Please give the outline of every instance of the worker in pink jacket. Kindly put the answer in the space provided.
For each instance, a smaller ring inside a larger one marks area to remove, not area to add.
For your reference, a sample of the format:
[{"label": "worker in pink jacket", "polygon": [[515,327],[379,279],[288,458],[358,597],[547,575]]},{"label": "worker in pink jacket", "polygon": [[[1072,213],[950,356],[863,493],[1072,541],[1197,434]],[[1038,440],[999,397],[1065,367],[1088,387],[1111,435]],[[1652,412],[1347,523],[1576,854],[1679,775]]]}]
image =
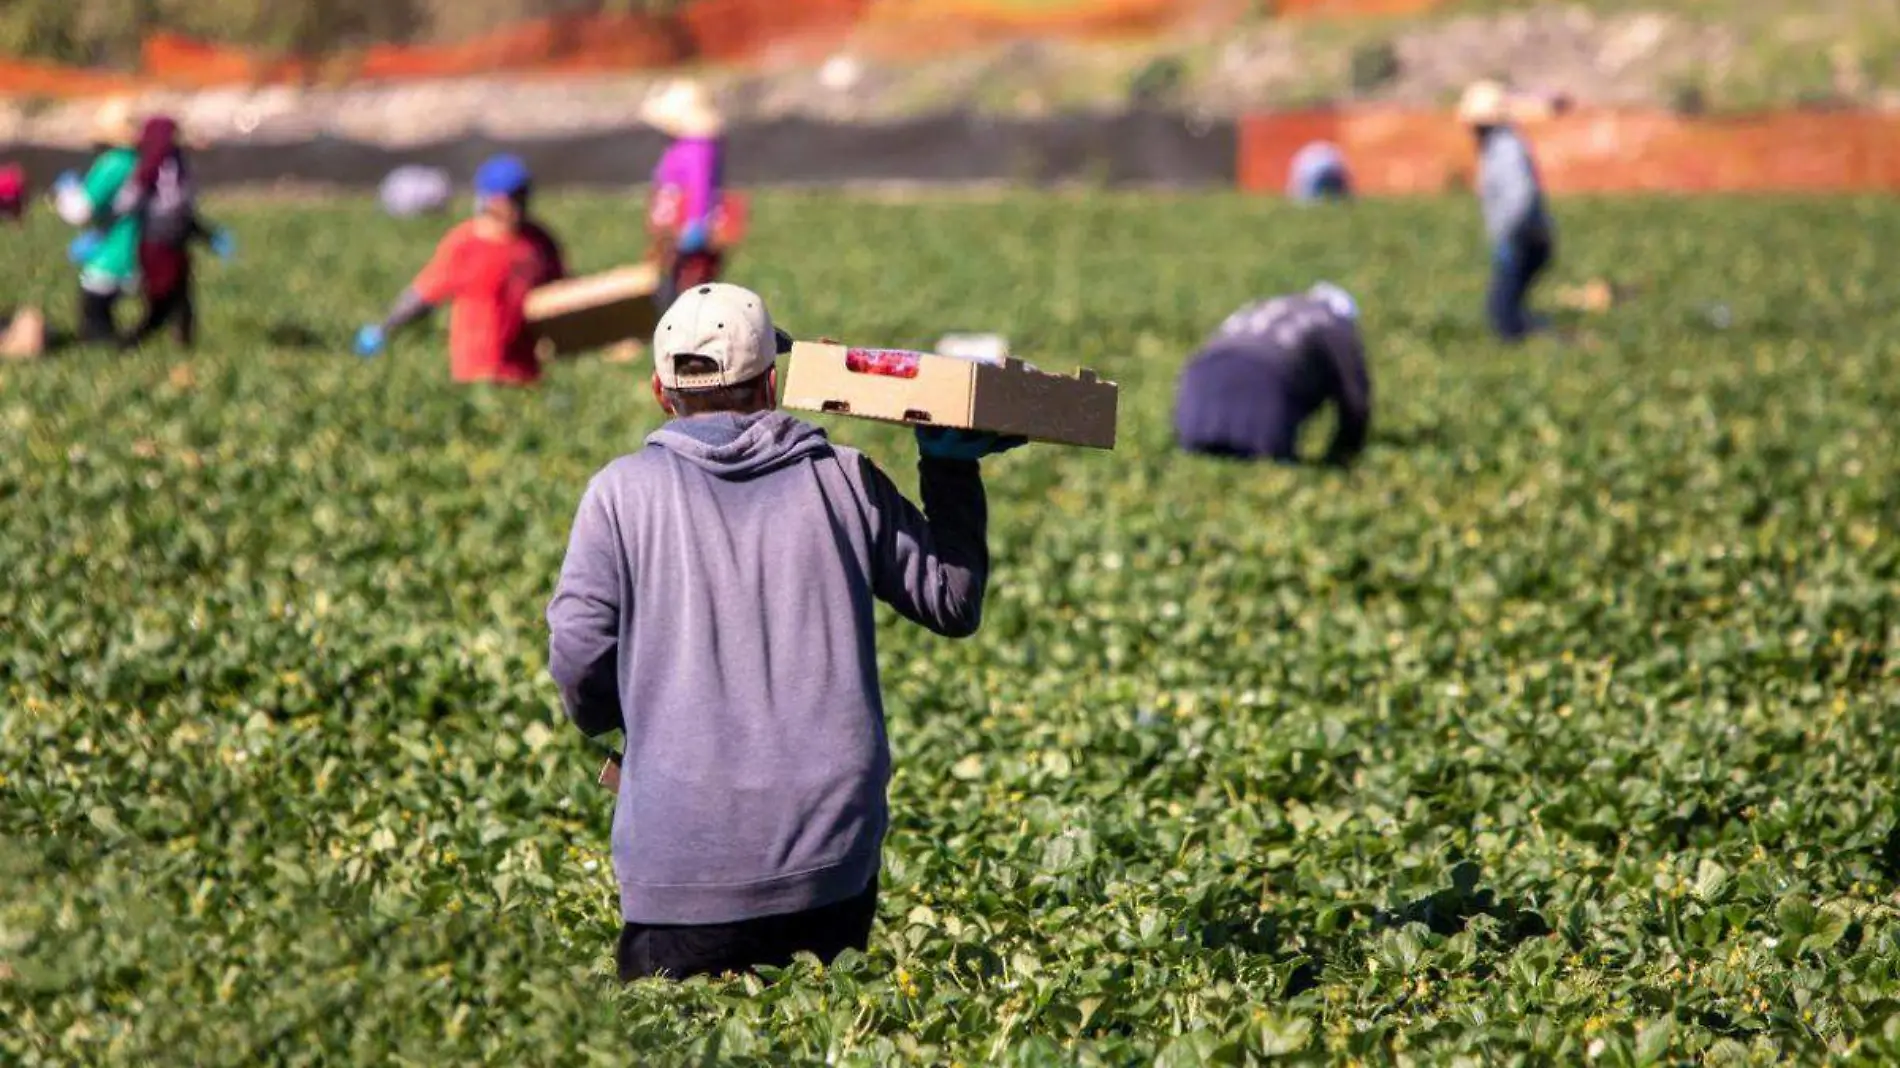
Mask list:
[{"label": "worker in pink jacket", "polygon": [[654,257],[661,266],[660,292],[655,296],[662,308],[669,306],[679,292],[719,279],[723,265],[724,163],[723,119],[704,88],[695,81],[679,81],[649,100],[643,111],[643,120],[673,139],[654,171],[648,219]]}]

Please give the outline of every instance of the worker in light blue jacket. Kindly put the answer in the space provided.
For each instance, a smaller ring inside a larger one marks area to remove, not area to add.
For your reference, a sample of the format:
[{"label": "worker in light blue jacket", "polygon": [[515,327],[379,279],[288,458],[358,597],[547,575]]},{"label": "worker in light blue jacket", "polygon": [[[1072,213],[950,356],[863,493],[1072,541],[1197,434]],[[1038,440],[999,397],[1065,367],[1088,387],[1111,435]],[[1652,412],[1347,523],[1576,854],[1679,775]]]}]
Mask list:
[{"label": "worker in light blue jacket", "polygon": [[1482,213],[1494,260],[1487,300],[1487,318],[1497,337],[1510,343],[1524,339],[1538,324],[1527,308],[1529,292],[1552,258],[1555,236],[1537,171],[1528,146],[1512,123],[1513,118],[1563,106],[1561,100],[1517,97],[1497,82],[1480,82],[1469,87],[1460,102],[1459,120],[1474,131],[1479,152],[1478,185]]}]

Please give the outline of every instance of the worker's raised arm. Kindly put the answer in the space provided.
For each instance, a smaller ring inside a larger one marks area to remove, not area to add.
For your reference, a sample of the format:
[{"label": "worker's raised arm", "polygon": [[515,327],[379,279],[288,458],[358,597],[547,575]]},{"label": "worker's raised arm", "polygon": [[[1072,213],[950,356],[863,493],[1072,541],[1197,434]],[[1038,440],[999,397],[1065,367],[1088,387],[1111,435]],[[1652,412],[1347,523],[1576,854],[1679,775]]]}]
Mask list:
[{"label": "worker's raised arm", "polygon": [[438,246],[430,261],[410,285],[401,292],[382,322],[361,327],[356,336],[355,349],[358,355],[368,357],[380,354],[392,336],[413,323],[430,315],[436,306],[454,298],[461,287],[462,246],[465,240],[464,231],[459,228],[447,236]]},{"label": "worker's raised arm", "polygon": [[981,433],[926,428],[919,431],[921,511],[910,503],[875,465],[863,458],[859,478],[871,511],[873,591],[907,618],[944,637],[967,637],[978,630],[990,563],[987,542],[987,501],[980,470],[980,458],[1019,446],[1022,440]]}]

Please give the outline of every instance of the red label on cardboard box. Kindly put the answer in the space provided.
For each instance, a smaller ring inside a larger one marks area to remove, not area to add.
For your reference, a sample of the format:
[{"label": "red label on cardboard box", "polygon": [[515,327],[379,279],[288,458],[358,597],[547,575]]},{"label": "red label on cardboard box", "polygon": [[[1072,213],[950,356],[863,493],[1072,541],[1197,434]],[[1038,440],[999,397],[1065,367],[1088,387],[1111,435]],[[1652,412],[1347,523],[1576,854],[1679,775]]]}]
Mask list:
[{"label": "red label on cardboard box", "polygon": [[847,369],[855,373],[910,379],[917,377],[920,357],[924,354],[905,350],[852,348],[847,351],[846,362]]}]

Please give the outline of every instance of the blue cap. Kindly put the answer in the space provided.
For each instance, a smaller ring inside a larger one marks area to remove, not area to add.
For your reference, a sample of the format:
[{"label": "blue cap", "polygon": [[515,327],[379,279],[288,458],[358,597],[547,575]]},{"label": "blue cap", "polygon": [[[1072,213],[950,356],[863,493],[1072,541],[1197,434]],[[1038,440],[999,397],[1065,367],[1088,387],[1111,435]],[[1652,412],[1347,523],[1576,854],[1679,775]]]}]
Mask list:
[{"label": "blue cap", "polygon": [[516,155],[500,155],[488,159],[477,170],[474,182],[476,194],[481,197],[514,196],[526,190],[532,181],[528,165]]}]

